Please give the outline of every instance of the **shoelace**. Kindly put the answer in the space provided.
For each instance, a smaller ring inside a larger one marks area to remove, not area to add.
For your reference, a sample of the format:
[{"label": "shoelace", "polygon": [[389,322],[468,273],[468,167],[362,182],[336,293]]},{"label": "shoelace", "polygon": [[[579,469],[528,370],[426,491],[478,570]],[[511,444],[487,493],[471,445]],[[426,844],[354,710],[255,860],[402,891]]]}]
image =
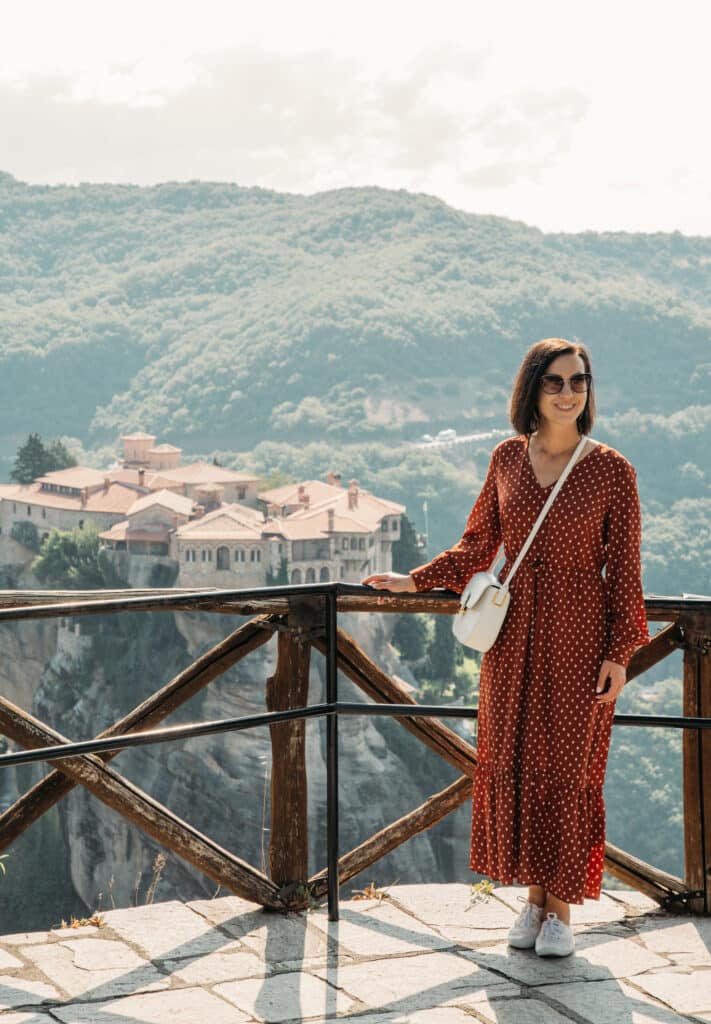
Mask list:
[{"label": "shoelace", "polygon": [[555,912],[549,912],[543,923],[543,929],[548,932],[552,932],[554,938],[561,938],[565,933],[566,925],[560,920]]},{"label": "shoelace", "polygon": [[535,911],[539,909],[525,898],[519,895],[517,899],[526,905],[520,913],[517,925],[526,928],[531,926]]}]

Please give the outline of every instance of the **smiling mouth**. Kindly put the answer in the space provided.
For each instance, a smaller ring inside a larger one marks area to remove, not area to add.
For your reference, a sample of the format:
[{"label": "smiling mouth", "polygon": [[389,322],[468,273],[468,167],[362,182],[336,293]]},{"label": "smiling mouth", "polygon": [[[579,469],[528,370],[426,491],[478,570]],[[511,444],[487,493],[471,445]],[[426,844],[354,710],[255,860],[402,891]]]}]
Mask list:
[{"label": "smiling mouth", "polygon": [[574,410],[576,406],[573,404],[565,406],[558,404],[556,404],[556,408],[557,408],[562,411],[569,411]]}]

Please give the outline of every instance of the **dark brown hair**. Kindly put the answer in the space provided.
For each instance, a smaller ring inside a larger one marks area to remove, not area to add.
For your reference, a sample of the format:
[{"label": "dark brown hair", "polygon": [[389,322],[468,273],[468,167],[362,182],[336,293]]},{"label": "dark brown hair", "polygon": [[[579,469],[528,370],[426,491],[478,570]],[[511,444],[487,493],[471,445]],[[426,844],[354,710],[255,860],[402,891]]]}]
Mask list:
[{"label": "dark brown hair", "polygon": [[[586,372],[592,373],[589,353],[583,344],[560,338],[546,338],[532,345],[524,357],[515,379],[509,408],[510,420],[518,434],[531,434],[538,428],[539,422],[537,407],[540,385],[540,379],[554,359],[562,355],[572,354],[580,356],[584,363]],[[595,406],[594,385],[591,381],[584,410],[577,419],[578,428],[581,434],[589,434],[593,425],[596,411]]]}]

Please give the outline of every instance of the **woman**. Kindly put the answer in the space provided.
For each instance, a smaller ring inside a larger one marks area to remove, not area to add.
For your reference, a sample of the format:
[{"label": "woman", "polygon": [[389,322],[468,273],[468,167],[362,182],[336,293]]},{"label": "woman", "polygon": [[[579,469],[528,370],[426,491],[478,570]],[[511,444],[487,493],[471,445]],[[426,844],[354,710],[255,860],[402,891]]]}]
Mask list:
[{"label": "woman", "polygon": [[[640,572],[641,520],[634,467],[615,449],[589,439],[512,581],[509,611],[494,646],[482,657],[470,867],[507,885],[515,881],[529,887],[523,910],[509,933],[509,944],[545,955],[568,955],[574,948],[569,905],[600,897],[605,841],[603,787],[615,701],[626,681],[626,666],[637,647],[649,642]],[[362,581],[375,588],[398,592],[424,591],[439,587],[461,592],[473,573],[489,568],[503,540],[506,562],[498,576],[503,582],[554,484],[582,436],[590,434],[595,414],[590,358],[584,346],[553,337],[534,344],[524,358],[514,384],[509,415],[517,434],[495,446],[484,484],[459,543],[408,574],[373,574]]]}]

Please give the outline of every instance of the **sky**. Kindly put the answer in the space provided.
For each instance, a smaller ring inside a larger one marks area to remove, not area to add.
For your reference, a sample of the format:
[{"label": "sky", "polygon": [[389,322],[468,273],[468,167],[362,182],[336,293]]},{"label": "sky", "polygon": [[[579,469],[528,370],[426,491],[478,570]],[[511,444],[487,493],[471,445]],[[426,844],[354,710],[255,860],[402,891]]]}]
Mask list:
[{"label": "sky", "polygon": [[711,237],[711,1],[697,0],[536,1],[420,0],[251,0],[141,0],[27,0],[4,12],[0,46],[0,169],[30,183],[221,181],[305,194],[344,187],[374,185],[435,195],[461,210],[518,219],[547,231],[672,231]]}]

